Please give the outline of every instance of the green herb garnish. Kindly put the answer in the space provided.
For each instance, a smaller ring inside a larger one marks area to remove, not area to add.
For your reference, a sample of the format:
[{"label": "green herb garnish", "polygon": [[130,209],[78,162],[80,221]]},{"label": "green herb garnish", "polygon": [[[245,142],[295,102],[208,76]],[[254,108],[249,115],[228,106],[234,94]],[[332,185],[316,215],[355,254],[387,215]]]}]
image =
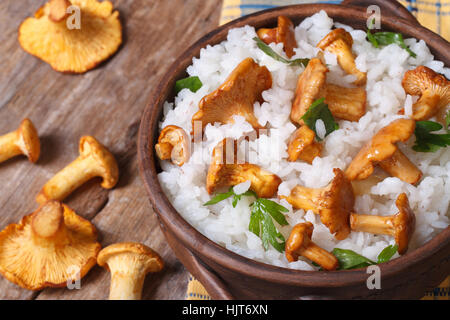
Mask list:
[{"label": "green herb garnish", "polygon": [[416,53],[415,53],[404,43],[404,39],[401,33],[387,32],[378,32],[372,34],[370,30],[374,22],[373,19],[371,25],[367,31],[367,37],[374,47],[379,48],[380,45],[383,46],[391,44],[396,44],[407,51],[409,55],[415,58],[417,57]]},{"label": "green herb garnish", "polygon": [[432,132],[441,130],[444,127],[439,123],[431,121],[417,121],[415,131],[416,140],[412,150],[419,152],[433,152],[437,151],[440,147],[446,147],[450,145],[450,133],[444,134],[435,134],[430,132]]},{"label": "green herb garnish", "polygon": [[257,199],[250,205],[251,209],[251,213],[249,226],[249,230],[262,239],[263,247],[267,250],[270,243],[278,252],[283,252],[285,248],[285,237],[279,232],[274,224],[273,220],[275,220],[278,224],[283,226],[289,224],[282,212],[289,212],[286,208],[273,201],[263,198],[258,198],[256,194],[250,190],[237,196],[234,192],[233,187],[231,187],[228,192],[224,193],[218,194],[209,201],[204,204],[205,206],[215,204],[233,196],[232,204],[234,208],[242,196],[252,196]]},{"label": "green herb garnish", "polygon": [[448,110],[448,111],[445,118],[446,128],[447,133],[450,133],[450,110]]},{"label": "green herb garnish", "polygon": [[203,85],[201,81],[198,76],[193,76],[186,78],[176,81],[175,86],[175,91],[177,95],[181,90],[186,88],[195,93],[196,92],[200,89]]},{"label": "green herb garnish", "polygon": [[377,258],[377,263],[351,250],[336,248],[331,252],[335,255],[339,262],[340,268],[342,270],[347,270],[351,269],[364,268],[369,266],[378,264],[383,263],[389,261],[392,257],[397,252],[398,246],[396,245],[390,245],[381,251]]},{"label": "green herb garnish", "polygon": [[286,59],[279,55],[274,51],[273,52],[272,48],[265,43],[264,43],[260,38],[256,37],[252,39],[256,42],[256,43],[259,49],[260,49],[266,54],[274,59],[274,60],[285,63],[291,66],[302,66],[306,67],[311,59],[306,58],[290,60]]},{"label": "green herb garnish", "polygon": [[326,132],[325,136],[329,135],[332,132],[339,129],[339,125],[335,121],[331,112],[328,107],[328,105],[324,103],[324,97],[313,102],[307,111],[302,117],[302,118],[307,126],[316,133],[316,137],[319,141],[323,140],[317,135],[316,127],[316,123],[318,119],[322,120],[326,128]]}]

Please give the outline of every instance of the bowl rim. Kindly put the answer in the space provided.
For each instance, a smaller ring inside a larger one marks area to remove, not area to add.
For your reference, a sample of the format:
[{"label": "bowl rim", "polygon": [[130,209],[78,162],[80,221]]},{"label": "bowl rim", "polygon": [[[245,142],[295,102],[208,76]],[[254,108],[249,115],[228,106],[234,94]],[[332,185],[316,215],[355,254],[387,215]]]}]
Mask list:
[{"label": "bowl rim", "polygon": [[[351,18],[360,19],[365,10],[351,6],[327,4],[299,4],[265,10],[237,19],[216,28],[199,39],[180,55],[169,68],[151,94],[142,116],[138,134],[138,154],[139,170],[152,206],[160,222],[161,227],[168,230],[190,251],[224,266],[228,269],[243,275],[267,281],[309,287],[337,287],[353,285],[367,280],[366,268],[349,270],[323,271],[307,271],[275,266],[244,257],[216,243],[205,236],[187,221],[172,205],[163,190],[157,177],[156,158],[153,146],[158,137],[153,130],[149,130],[152,126],[158,130],[158,123],[161,118],[163,105],[167,98],[171,94],[175,80],[186,74],[185,70],[192,62],[192,58],[197,57],[200,50],[208,44],[214,45],[226,39],[226,35],[229,29],[241,27],[256,19],[265,20],[274,20],[278,16],[283,14],[295,20],[303,19],[302,14],[306,9],[318,12],[323,9],[334,20],[340,20],[334,16],[345,14]],[[430,259],[434,254],[442,250],[450,251],[450,225],[420,247],[397,258],[379,265],[383,278],[395,276],[403,270]],[[412,33],[420,33],[427,38],[427,47],[435,47],[443,44],[448,46],[450,52],[450,46],[446,40],[424,27],[401,18],[389,16],[382,16],[382,25],[391,30],[395,30],[401,27],[409,28]],[[445,65],[450,65],[450,54],[445,59]],[[340,13],[328,13],[339,9]],[[219,37],[221,41],[210,41]],[[292,14],[291,10],[298,12]]]}]

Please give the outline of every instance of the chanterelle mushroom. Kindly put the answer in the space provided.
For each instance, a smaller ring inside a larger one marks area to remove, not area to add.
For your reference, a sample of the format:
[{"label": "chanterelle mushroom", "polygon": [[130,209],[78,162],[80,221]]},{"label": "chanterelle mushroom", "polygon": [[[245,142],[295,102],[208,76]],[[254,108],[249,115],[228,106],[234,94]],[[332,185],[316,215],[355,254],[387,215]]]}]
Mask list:
[{"label": "chanterelle mushroom", "polygon": [[[19,42],[24,50],[50,64],[53,69],[62,72],[84,73],[108,58],[118,49],[122,41],[122,34],[118,11],[113,11],[113,6],[110,1],[84,0],[51,0],[38,10],[33,17],[27,18],[19,27]],[[72,4],[76,11],[71,11],[71,16],[67,15],[67,10]]]},{"label": "chanterelle mushroom", "polygon": [[97,260],[99,265],[111,272],[110,300],[141,300],[143,286],[146,274],[150,272],[158,272],[162,270],[164,266],[163,261],[159,255],[150,248],[142,244],[127,242],[125,243],[119,243],[111,245],[101,250]]},{"label": "chanterelle mushroom", "polygon": [[297,46],[294,30],[294,25],[290,19],[284,16],[278,16],[278,24],[277,28],[270,29],[262,28],[257,31],[257,36],[267,44],[269,44],[273,42],[278,43],[283,43],[285,52],[288,58],[290,58],[295,54],[294,50]]},{"label": "chanterelle mushroom", "polygon": [[238,163],[237,154],[237,142],[232,139],[225,139],[214,148],[212,156],[212,160],[208,171],[207,178],[206,189],[210,195],[218,188],[226,186],[233,186],[249,180],[251,181],[250,189],[254,191],[260,198],[269,198],[274,196],[278,189],[278,187],[282,181],[278,176],[260,168],[258,165],[246,163]]},{"label": "chanterelle mushroom", "polygon": [[353,75],[357,78],[354,82],[355,85],[364,85],[367,79],[366,74],[357,69],[355,62],[355,58],[352,52],[353,38],[348,32],[341,28],[333,30],[318,43],[317,47],[321,49],[332,53],[336,55],[338,62],[342,69],[348,73]]},{"label": "chanterelle mushroom", "polygon": [[320,265],[324,270],[335,270],[339,265],[337,258],[332,254],[315,244],[311,239],[314,227],[310,222],[298,224],[293,228],[285,245],[285,254],[288,261],[291,262],[297,261],[299,256],[302,256]]},{"label": "chanterelle mushroom", "polygon": [[291,137],[288,144],[288,161],[294,162],[300,159],[305,161],[311,164],[315,157],[320,156],[322,148],[321,144],[315,141],[315,135],[314,131],[307,126],[303,125],[294,132]]},{"label": "chanterelle mushroom", "polygon": [[33,124],[30,120],[26,118],[21,123],[19,127],[16,131],[11,132],[0,137],[0,163],[18,155],[22,154],[28,157],[29,161],[33,163],[37,161],[40,155],[40,142],[38,134]]},{"label": "chanterelle mushroom", "polygon": [[353,209],[355,200],[352,184],[345,176],[343,172],[339,169],[335,168],[333,171],[335,176],[329,185],[324,188],[308,188],[298,185],[293,188],[289,196],[280,196],[287,200],[294,208],[307,210],[311,210],[315,213],[319,214],[322,222],[338,240],[345,239],[350,232],[349,216]]},{"label": "chanterelle mushroom", "polygon": [[42,188],[36,199],[37,203],[43,203],[48,200],[52,199],[57,200],[62,200],[65,198],[77,188],[89,180],[95,177],[102,177],[103,181],[101,185],[103,188],[110,189],[114,187],[118,181],[119,174],[117,162],[112,154],[101,144],[93,137],[89,136],[85,136],[80,139],[79,148],[79,157],[51,178]]},{"label": "chanterelle mushroom", "polygon": [[406,194],[402,193],[398,197],[396,201],[396,205],[399,211],[397,214],[390,216],[378,216],[352,213],[350,217],[351,230],[360,231],[378,234],[393,235],[398,246],[398,250],[399,254],[403,254],[407,251],[409,242],[415,230],[415,221],[416,223],[415,215],[409,206],[409,203]]},{"label": "chanterelle mushroom", "polygon": [[181,166],[189,160],[190,154],[190,140],[186,132],[181,128],[177,126],[173,125],[169,125],[162,130],[158,139],[158,142],[155,146],[155,150],[158,157],[162,160],[166,160],[170,159],[175,165]]},{"label": "chanterelle mushroom", "polygon": [[271,74],[265,66],[260,66],[251,58],[245,58],[233,71],[224,83],[216,90],[201,99],[199,106],[199,111],[192,116],[193,129],[195,121],[201,121],[203,129],[207,124],[216,122],[223,123],[233,123],[233,115],[239,115],[244,117],[256,130],[262,128],[259,124],[253,112],[253,106],[256,101],[260,101],[262,92],[272,87],[272,79]]},{"label": "chanterelle mushroom", "polygon": [[10,281],[26,289],[33,290],[40,290],[46,287],[62,287],[67,285],[67,281],[77,280],[78,277],[82,278],[96,263],[96,257],[101,248],[97,240],[97,233],[95,227],[88,221],[80,217],[67,206],[56,201],[48,201],[33,213],[24,217],[19,224],[11,224],[0,232],[0,273]]},{"label": "chanterelle mushroom", "polygon": [[414,131],[415,127],[415,120],[405,119],[399,119],[392,122],[388,125],[380,130],[359,152],[353,160],[345,172],[348,179],[353,180],[360,180],[365,179],[373,173],[374,166],[378,164],[384,170],[391,175],[411,184],[416,184],[422,176],[422,172],[397,148],[396,142],[402,141],[403,142],[407,141]]},{"label": "chanterelle mushroom", "polygon": [[330,84],[326,84],[326,74],[328,70],[321,60],[317,58],[313,58],[309,62],[305,70],[300,75],[297,82],[295,97],[293,102],[290,116],[292,121],[301,125],[304,123],[301,118],[306,112],[314,101],[324,97],[332,114],[339,118],[351,121],[357,121],[365,114],[366,108],[366,93],[364,88],[346,88]]},{"label": "chanterelle mushroom", "polygon": [[439,113],[444,114],[446,108],[450,103],[450,81],[448,80],[442,75],[435,72],[429,68],[424,66],[418,66],[416,69],[407,71],[404,76],[402,83],[402,85],[406,93],[412,95],[420,97],[418,101],[413,104],[413,111],[412,118],[417,121],[429,119]]}]

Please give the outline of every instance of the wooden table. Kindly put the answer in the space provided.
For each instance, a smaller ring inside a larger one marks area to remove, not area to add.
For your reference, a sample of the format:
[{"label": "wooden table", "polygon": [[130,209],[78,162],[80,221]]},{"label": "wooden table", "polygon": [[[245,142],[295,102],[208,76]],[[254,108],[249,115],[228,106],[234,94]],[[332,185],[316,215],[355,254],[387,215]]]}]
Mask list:
[{"label": "wooden table", "polygon": [[[19,221],[24,215],[33,212],[37,207],[35,196],[50,177],[78,156],[78,139],[84,135],[93,135],[113,152],[120,164],[120,179],[116,188],[110,191],[101,188],[97,179],[92,180],[64,201],[80,215],[92,221],[99,230],[100,240],[103,246],[122,241],[132,241],[141,242],[155,249],[165,259],[166,267],[162,273],[147,276],[142,299],[184,299],[189,273],[176,258],[166,243],[150,205],[138,172],[136,148],[136,140],[141,114],[146,104],[149,94],[165,71],[181,52],[204,34],[217,26],[221,7],[221,0],[111,0],[120,13],[124,34],[123,45],[111,59],[83,75],[65,75],[52,70],[50,66],[26,53],[21,48],[17,39],[18,27],[25,18],[32,15],[46,0],[1,0],[0,8],[0,135],[15,130],[23,118],[29,117],[38,129],[41,138],[42,154],[37,164],[31,164],[22,156],[0,164],[0,229]],[[48,289],[38,292],[27,291],[0,277],[0,299],[107,299],[109,290],[110,274],[96,265],[82,281],[80,290]]]}]

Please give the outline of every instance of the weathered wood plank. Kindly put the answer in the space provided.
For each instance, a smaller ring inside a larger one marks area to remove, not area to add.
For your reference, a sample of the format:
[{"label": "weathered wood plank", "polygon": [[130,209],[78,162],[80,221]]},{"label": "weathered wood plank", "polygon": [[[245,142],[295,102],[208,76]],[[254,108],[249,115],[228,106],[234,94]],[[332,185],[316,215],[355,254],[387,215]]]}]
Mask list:
[{"label": "weathered wood plank", "polygon": [[[140,118],[150,92],[168,67],[185,48],[217,25],[222,0],[173,0],[169,1],[121,0],[111,0],[119,11],[124,29],[124,44],[114,57],[94,70],[82,75],[68,75],[55,72],[46,64],[24,52],[17,41],[17,30],[22,20],[33,13],[46,1],[26,0],[2,0],[0,6],[0,134],[15,130],[22,119],[27,116],[34,122],[42,138],[42,156],[38,163],[33,165],[21,157],[0,164],[0,229],[38,208],[34,198],[44,183],[56,172],[78,156],[78,139],[84,135],[93,135],[108,147],[119,160],[121,174],[118,186],[112,191],[102,190],[96,179],[76,191],[66,202],[81,215],[92,220],[99,230],[100,238],[103,245],[124,241],[142,242],[152,247],[161,254],[167,266],[164,272],[149,276],[145,284],[143,299],[184,299],[187,282],[187,272],[173,254],[165,242],[156,218],[148,202],[138,171],[136,152],[136,136]],[[109,273],[96,266],[82,281],[82,290],[48,289],[37,293],[21,289],[0,276],[0,299],[104,299],[108,297]]]}]

